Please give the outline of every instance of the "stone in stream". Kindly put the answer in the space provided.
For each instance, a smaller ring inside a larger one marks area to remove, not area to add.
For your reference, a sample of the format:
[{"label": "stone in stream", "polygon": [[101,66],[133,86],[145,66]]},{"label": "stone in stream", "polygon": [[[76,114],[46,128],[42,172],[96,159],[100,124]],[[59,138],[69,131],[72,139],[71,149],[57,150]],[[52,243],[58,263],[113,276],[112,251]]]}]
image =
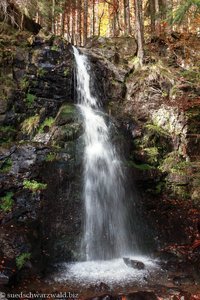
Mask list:
[{"label": "stone in stream", "polygon": [[178,275],[180,276],[175,276],[173,279],[173,283],[176,285],[188,285],[195,284],[195,281],[192,275]]},{"label": "stone in stream", "polygon": [[2,273],[0,273],[0,285],[3,285],[8,284],[9,280],[9,277],[5,275]]},{"label": "stone in stream", "polygon": [[125,296],[125,300],[156,300],[158,299],[154,292],[142,291],[137,292],[131,293]]},{"label": "stone in stream", "polygon": [[[106,294],[99,296],[85,299],[88,300],[115,300],[115,297],[110,295],[106,295],[108,294],[104,295]],[[117,299],[119,299],[118,297]]]},{"label": "stone in stream", "polygon": [[123,259],[125,264],[130,267],[140,270],[146,269],[145,268],[145,266],[143,262],[136,260],[135,260],[128,258],[124,257]]},{"label": "stone in stream", "polygon": [[103,282],[101,282],[101,283],[95,286],[95,291],[101,291],[101,292],[110,290],[110,287],[108,285]]}]

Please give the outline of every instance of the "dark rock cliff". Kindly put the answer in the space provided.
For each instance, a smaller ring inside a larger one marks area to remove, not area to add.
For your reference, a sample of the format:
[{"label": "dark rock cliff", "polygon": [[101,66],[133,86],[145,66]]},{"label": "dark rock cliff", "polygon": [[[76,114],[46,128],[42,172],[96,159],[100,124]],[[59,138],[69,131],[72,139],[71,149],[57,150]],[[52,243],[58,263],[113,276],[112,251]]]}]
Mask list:
[{"label": "dark rock cliff", "polygon": [[[192,261],[198,271],[199,261],[198,249],[200,216],[199,212],[200,190],[199,180],[200,168],[199,159],[200,155],[199,140],[199,115],[200,103],[199,99],[200,85],[198,74],[198,61],[200,53],[200,45],[198,39],[192,36],[182,37],[176,42],[171,36],[168,41],[158,40],[148,44],[146,48],[146,57],[145,65],[141,68],[137,69],[137,59],[134,55],[136,47],[134,39],[127,38],[101,39],[89,43],[87,49],[83,50],[89,55],[95,69],[95,73],[101,80],[104,101],[110,115],[116,119],[127,137],[128,143],[128,152],[126,153],[127,165],[131,177],[139,191],[143,222],[148,225],[152,244],[146,237],[147,247],[155,246],[157,250],[161,251],[161,256],[176,256],[177,261]],[[196,51],[194,56],[193,48],[194,42],[196,46]],[[184,250],[181,253],[181,246]]]},{"label": "dark rock cliff", "polygon": [[20,270],[21,276],[44,271],[49,261],[73,260],[78,258],[78,250],[80,242],[82,203],[80,192],[81,186],[81,167],[82,143],[81,139],[82,127],[78,112],[73,103],[73,63],[71,46],[61,39],[52,37],[46,38],[38,37],[31,39],[31,44],[18,46],[12,50],[12,60],[6,46],[1,52],[1,71],[2,85],[0,101],[1,109],[0,114],[0,165],[1,229],[0,240],[1,269],[5,275],[11,276]]}]

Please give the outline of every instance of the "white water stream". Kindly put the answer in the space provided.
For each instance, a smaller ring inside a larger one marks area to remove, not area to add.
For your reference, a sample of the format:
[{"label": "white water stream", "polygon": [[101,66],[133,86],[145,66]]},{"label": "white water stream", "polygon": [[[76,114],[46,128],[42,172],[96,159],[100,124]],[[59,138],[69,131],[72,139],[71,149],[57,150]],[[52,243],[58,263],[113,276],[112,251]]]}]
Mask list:
[{"label": "white water stream", "polygon": [[[90,75],[90,66],[87,57],[79,52],[74,46],[73,48],[76,64],[76,80],[77,100],[78,106],[83,117],[84,129],[84,188],[83,195],[85,207],[85,221],[83,237],[83,249],[85,262],[67,263],[62,264],[61,269],[54,279],[59,282],[65,281],[82,283],[86,283],[104,282],[114,284],[133,282],[143,283],[145,277],[150,276],[150,270],[154,271],[157,268],[155,263],[147,257],[141,256],[137,256],[137,243],[134,234],[130,234],[127,224],[127,212],[128,208],[125,187],[125,177],[120,159],[115,147],[111,142],[109,128],[106,121],[104,113],[101,109],[97,99],[91,93],[90,84],[91,80]],[[133,259],[141,261],[145,264],[145,269],[141,270],[134,269],[126,265],[122,258],[127,255]],[[130,244],[135,245],[135,249],[131,249]]]},{"label": "white water stream", "polygon": [[99,260],[110,259],[122,256],[129,252],[128,233],[126,229],[126,203],[124,185],[124,176],[120,159],[114,146],[110,141],[109,130],[103,115],[99,110],[99,105],[96,98],[91,95],[90,84],[89,62],[86,56],[80,53],[74,47],[74,54],[76,63],[77,94],[79,107],[84,120],[84,140],[85,144],[84,155],[84,192],[85,214],[85,223],[83,244],[87,260]]}]

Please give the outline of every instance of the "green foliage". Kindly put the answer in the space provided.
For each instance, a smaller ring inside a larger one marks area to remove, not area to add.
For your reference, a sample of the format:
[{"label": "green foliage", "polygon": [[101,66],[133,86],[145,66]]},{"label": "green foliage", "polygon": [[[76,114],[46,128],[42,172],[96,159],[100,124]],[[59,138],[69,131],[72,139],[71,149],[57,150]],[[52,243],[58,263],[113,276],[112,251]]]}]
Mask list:
[{"label": "green foliage", "polygon": [[47,73],[47,71],[43,68],[39,68],[37,71],[37,76],[40,77],[44,77]]},{"label": "green foliage", "polygon": [[20,255],[16,257],[16,263],[17,267],[19,270],[23,268],[27,261],[29,261],[31,257],[31,254],[29,253],[24,253],[20,254]]},{"label": "green foliage", "polygon": [[7,173],[11,170],[12,166],[13,163],[11,158],[9,158],[5,160],[2,164],[0,169],[0,173]]},{"label": "green foliage", "polygon": [[169,15],[169,20],[171,24],[178,23],[176,24],[181,24],[186,16],[189,12],[192,7],[193,9],[194,16],[195,14],[200,12],[200,0],[182,0],[182,1],[178,7],[175,11],[175,12]]},{"label": "green foliage", "polygon": [[75,109],[75,107],[74,106],[69,104],[66,104],[62,106],[62,113],[65,114],[69,114],[74,113]]},{"label": "green foliage", "polygon": [[152,164],[157,162],[158,160],[158,158],[159,152],[157,147],[150,147],[148,148],[144,148],[144,150],[146,153],[147,154],[149,163],[153,163]]},{"label": "green foliage", "polygon": [[20,87],[22,90],[26,90],[29,86],[29,82],[27,78],[25,76],[20,82]]},{"label": "green foliage", "polygon": [[26,134],[30,134],[29,135],[34,133],[39,126],[40,118],[40,116],[36,114],[36,115],[30,117],[24,120],[22,124],[21,125],[22,132]]},{"label": "green foliage", "polygon": [[156,185],[155,194],[161,194],[161,193],[163,190],[165,186],[165,182],[162,181],[160,182]]},{"label": "green foliage", "polygon": [[190,198],[190,194],[188,190],[188,187],[186,186],[177,185],[173,185],[172,184],[171,189],[173,193],[173,194],[177,195],[177,197],[182,199],[187,200]]},{"label": "green foliage", "polygon": [[14,138],[16,133],[16,129],[11,126],[0,126],[0,141],[1,145],[3,143],[7,143],[12,142]]},{"label": "green foliage", "polygon": [[28,105],[28,107],[32,107],[32,106],[34,102],[37,97],[35,95],[28,93],[27,92],[26,98],[26,102]]},{"label": "green foliage", "polygon": [[0,126],[0,132],[8,134],[6,133],[8,133],[17,131],[11,126],[9,125],[7,126]]},{"label": "green foliage", "polygon": [[57,45],[53,45],[51,48],[52,51],[59,51],[59,47]]},{"label": "green foliage", "polygon": [[69,69],[67,67],[64,71],[64,76],[67,76],[69,73]]},{"label": "green foliage", "polygon": [[40,191],[38,190],[43,190],[47,188],[47,184],[42,183],[38,182],[35,180],[27,180],[27,179],[23,181],[23,187],[32,191],[33,192]]},{"label": "green foliage", "polygon": [[200,72],[199,68],[193,68],[191,69],[182,71],[181,74],[189,83],[200,85]]},{"label": "green foliage", "polygon": [[53,126],[55,119],[52,117],[48,117],[50,118],[46,118],[45,120],[41,125],[39,129],[39,132],[42,133],[44,132],[45,127],[47,127],[51,128]]},{"label": "green foliage", "polygon": [[163,128],[156,124],[146,124],[145,127],[151,134],[154,134],[158,136],[169,136],[169,135]]},{"label": "green foliage", "polygon": [[137,164],[133,161],[129,160],[131,161],[127,161],[126,163],[129,167],[133,167],[142,171],[145,171],[155,169],[154,167],[148,164]]},{"label": "green foliage", "polygon": [[2,211],[7,212],[11,211],[11,210],[13,206],[14,202],[13,198],[12,198],[14,194],[11,192],[7,192],[5,196],[3,197],[1,197],[1,202],[0,206],[1,210],[4,210]]},{"label": "green foliage", "polygon": [[172,169],[171,167],[171,172],[174,173],[182,174],[186,174],[191,166],[191,163],[189,162],[183,161],[178,162],[177,164],[173,165]]},{"label": "green foliage", "polygon": [[50,153],[46,156],[45,161],[50,162],[54,161],[56,158],[56,153],[50,152],[52,153]]},{"label": "green foliage", "polygon": [[158,169],[162,172],[174,173],[181,174],[187,174],[191,167],[191,162],[189,162],[185,161],[183,157],[180,156],[178,152],[174,151],[167,155],[160,165]]}]

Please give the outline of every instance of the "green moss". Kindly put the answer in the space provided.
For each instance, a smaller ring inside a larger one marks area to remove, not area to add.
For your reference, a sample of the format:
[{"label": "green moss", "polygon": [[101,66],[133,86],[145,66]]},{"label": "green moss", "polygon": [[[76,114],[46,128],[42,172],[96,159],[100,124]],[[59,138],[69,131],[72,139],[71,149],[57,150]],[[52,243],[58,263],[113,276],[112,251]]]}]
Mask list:
[{"label": "green moss", "polygon": [[59,47],[57,45],[53,45],[51,48],[52,51],[59,51]]},{"label": "green moss", "polygon": [[187,200],[190,198],[190,194],[188,188],[188,187],[177,185],[172,185],[171,188],[174,196],[174,193],[178,198],[182,199]]},{"label": "green moss", "polygon": [[52,153],[50,153],[46,156],[45,161],[50,162],[54,161],[55,159],[56,161],[56,153],[50,152]]},{"label": "green moss", "polygon": [[37,76],[42,78],[43,77],[47,74],[47,71],[43,68],[39,68],[37,71]]},{"label": "green moss", "polygon": [[48,117],[50,118],[46,118],[45,120],[41,125],[39,129],[39,132],[42,133],[44,132],[45,127],[51,128],[54,124],[55,120],[53,117]]},{"label": "green moss", "polygon": [[36,98],[38,98],[34,95],[29,93],[27,93],[26,98],[26,102],[28,106],[28,107],[32,107]]},{"label": "green moss", "polygon": [[157,147],[150,147],[148,148],[144,148],[144,152],[147,154],[149,163],[153,164],[157,162],[158,162],[158,158],[159,152]]},{"label": "green moss", "polygon": [[39,126],[40,118],[40,116],[36,114],[36,115],[30,117],[24,120],[22,124],[21,125],[22,132],[26,134],[30,134],[29,135],[34,133]]},{"label": "green moss", "polygon": [[75,108],[74,105],[66,104],[62,106],[62,113],[65,114],[71,114],[75,112]]},{"label": "green moss", "polygon": [[136,168],[137,169],[144,171],[155,169],[154,167],[148,164],[137,164],[133,161],[129,160],[131,161],[126,161],[127,166]]},{"label": "green moss", "polygon": [[0,94],[1,100],[5,100],[6,101],[9,97],[13,91],[16,86],[15,82],[12,77],[12,73],[11,75],[5,75],[3,73],[1,77],[0,75]]},{"label": "green moss", "polygon": [[0,198],[1,200],[0,205],[0,209],[4,211],[4,212],[8,212],[11,211],[14,203],[13,196],[14,194],[11,192],[7,192],[5,196]]},{"label": "green moss", "polygon": [[178,152],[174,151],[174,152],[169,153],[165,158],[160,164],[159,169],[161,172],[175,173],[180,174],[187,174],[191,167],[191,163],[190,162],[186,162],[184,158],[180,156]]},{"label": "green moss", "polygon": [[145,127],[149,132],[150,133],[154,135],[161,136],[169,136],[169,135],[163,128],[156,124],[146,124]]},{"label": "green moss", "polygon": [[17,267],[19,270],[23,268],[27,261],[29,261],[31,257],[31,254],[26,252],[27,253],[23,253],[16,257],[16,263]]},{"label": "green moss", "polygon": [[20,88],[23,90],[27,90],[29,86],[29,82],[27,78],[25,76],[22,80],[21,78],[20,84]]},{"label": "green moss", "polygon": [[12,166],[13,163],[11,158],[9,158],[5,160],[2,164],[0,169],[0,173],[7,173],[11,170]]},{"label": "green moss", "polygon": [[16,132],[16,131],[13,126],[7,125],[9,126],[0,126],[0,132],[6,133],[7,134],[11,132],[14,133],[12,132]]},{"label": "green moss", "polygon": [[35,180],[27,180],[27,179],[23,181],[23,187],[26,189],[28,189],[35,193],[37,191],[43,190],[47,188],[47,184],[42,183],[38,182]]},{"label": "green moss", "polygon": [[164,188],[165,188],[165,185],[166,183],[162,181],[160,182],[156,185],[155,194],[161,194]]},{"label": "green moss", "polygon": [[187,173],[191,166],[191,163],[190,162],[182,161],[178,163],[173,165],[171,169],[171,171],[172,173],[185,174]]},{"label": "green moss", "polygon": [[69,68],[66,68],[64,71],[64,76],[66,77],[69,73]]},{"label": "green moss", "polygon": [[10,126],[0,126],[0,144],[12,142],[13,141],[16,134],[16,129],[14,127]]},{"label": "green moss", "polygon": [[186,115],[188,119],[187,124],[188,122],[188,132],[192,134],[198,134],[200,130],[200,108],[199,106],[195,106],[191,108],[186,112]]},{"label": "green moss", "polygon": [[187,70],[183,70],[181,73],[181,74],[188,82],[192,84],[199,85],[200,83],[200,71],[198,67],[194,67],[191,69]]}]

